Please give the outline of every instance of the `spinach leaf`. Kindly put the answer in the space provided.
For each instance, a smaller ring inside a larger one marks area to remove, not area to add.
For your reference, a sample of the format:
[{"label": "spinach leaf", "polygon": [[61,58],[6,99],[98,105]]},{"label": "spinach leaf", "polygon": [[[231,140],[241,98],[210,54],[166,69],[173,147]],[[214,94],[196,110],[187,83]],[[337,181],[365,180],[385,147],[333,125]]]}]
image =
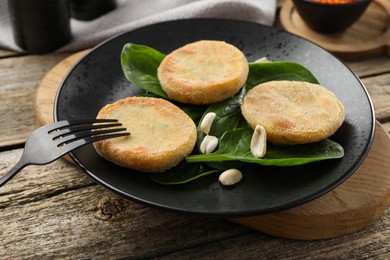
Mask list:
[{"label": "spinach leaf", "polygon": [[266,156],[260,159],[253,156],[250,150],[250,144],[253,131],[250,127],[247,127],[226,131],[220,139],[219,147],[217,151],[211,154],[195,155],[191,155],[186,158],[186,161],[190,163],[198,162],[213,163],[217,162],[238,161],[249,163],[253,163],[261,165],[271,166],[294,166],[316,161],[322,160],[339,158],[343,157],[344,153],[342,146],[335,142],[328,139],[315,143],[300,145],[286,147],[274,146],[268,143]]},{"label": "spinach leaf", "polygon": [[169,99],[168,95],[165,92],[162,88],[157,77],[157,70],[162,60],[164,59],[165,55],[154,49],[150,47],[136,44],[132,43],[128,43],[123,47],[121,55],[121,64],[123,72],[128,81],[141,88],[147,91],[157,95],[162,98]]},{"label": "spinach leaf", "polygon": [[254,62],[249,64],[249,72],[248,77],[246,83],[246,90],[248,90],[259,84],[270,81],[280,80],[299,81],[304,81],[316,84],[318,84],[317,80],[312,74],[312,73],[303,66],[297,63],[289,62],[262,62],[258,63]]}]

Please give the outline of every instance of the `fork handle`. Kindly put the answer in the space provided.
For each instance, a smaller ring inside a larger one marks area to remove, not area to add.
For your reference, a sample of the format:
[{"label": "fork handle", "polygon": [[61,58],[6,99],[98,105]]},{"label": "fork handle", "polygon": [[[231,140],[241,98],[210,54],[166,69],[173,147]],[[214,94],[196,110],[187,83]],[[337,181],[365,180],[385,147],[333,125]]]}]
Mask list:
[{"label": "fork handle", "polygon": [[1,187],[5,184],[12,178],[27,165],[23,164],[20,160],[16,165],[3,176],[0,179],[0,187]]}]

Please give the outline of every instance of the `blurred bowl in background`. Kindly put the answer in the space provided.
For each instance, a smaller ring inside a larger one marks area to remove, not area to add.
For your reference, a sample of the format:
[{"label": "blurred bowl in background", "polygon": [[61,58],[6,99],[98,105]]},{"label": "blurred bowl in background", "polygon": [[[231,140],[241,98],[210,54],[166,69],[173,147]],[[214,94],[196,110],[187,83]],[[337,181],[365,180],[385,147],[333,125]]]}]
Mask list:
[{"label": "blurred bowl in background", "polygon": [[116,7],[116,0],[70,0],[70,4],[71,14],[72,18],[79,19],[77,20],[89,21],[99,17],[100,16],[115,9]]},{"label": "blurred bowl in background", "polygon": [[339,1],[331,0],[293,0],[293,2],[297,11],[306,24],[312,29],[318,32],[325,33],[330,33],[341,32],[345,30],[358,20],[367,8],[371,1],[372,0],[363,0],[345,1],[337,0]]}]

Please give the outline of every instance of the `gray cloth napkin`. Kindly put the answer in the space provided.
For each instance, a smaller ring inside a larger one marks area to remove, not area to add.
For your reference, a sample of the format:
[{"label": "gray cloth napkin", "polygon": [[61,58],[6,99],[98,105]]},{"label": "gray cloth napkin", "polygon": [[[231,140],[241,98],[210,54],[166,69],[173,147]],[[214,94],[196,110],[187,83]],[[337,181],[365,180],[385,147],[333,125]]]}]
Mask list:
[{"label": "gray cloth napkin", "polygon": [[[164,21],[191,18],[225,18],[255,22],[267,25],[272,25],[274,21],[276,9],[276,0],[117,0],[117,7],[112,11],[91,21],[82,21],[71,19],[72,38],[71,42],[57,50],[59,52],[74,51],[92,47],[109,38],[115,35],[147,25]],[[19,52],[23,51],[18,47],[14,41],[11,28],[8,11],[7,0],[0,0],[0,47]]]}]

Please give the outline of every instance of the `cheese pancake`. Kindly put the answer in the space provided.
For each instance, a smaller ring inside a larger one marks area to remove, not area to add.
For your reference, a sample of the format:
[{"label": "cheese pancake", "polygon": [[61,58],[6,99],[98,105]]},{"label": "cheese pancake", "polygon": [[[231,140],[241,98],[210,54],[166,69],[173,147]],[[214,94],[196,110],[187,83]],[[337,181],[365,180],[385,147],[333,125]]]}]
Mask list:
[{"label": "cheese pancake", "polygon": [[261,125],[266,129],[268,140],[275,145],[290,145],[317,142],[326,138],[334,134],[344,121],[345,111],[342,104],[333,93],[320,85],[305,82],[285,81],[271,81],[259,85],[251,89],[243,99],[241,106],[242,114],[252,128]]},{"label": "cheese pancake", "polygon": [[107,119],[111,118],[116,119],[130,132],[130,136],[116,138],[95,142],[94,146],[96,150],[101,156],[110,161],[121,166],[144,172],[162,172],[176,165],[186,157],[193,149],[197,138],[196,127],[194,123],[188,115],[179,108],[166,100],[157,98],[141,97],[130,97],[115,102],[104,107],[99,111],[97,118]]},{"label": "cheese pancake", "polygon": [[183,103],[200,104],[210,104],[225,100],[235,95],[243,85],[247,78],[249,69],[247,60],[242,52],[234,46],[222,41],[203,40],[188,44],[174,51],[166,56],[158,68],[158,78],[163,89],[167,93],[170,98]]}]

